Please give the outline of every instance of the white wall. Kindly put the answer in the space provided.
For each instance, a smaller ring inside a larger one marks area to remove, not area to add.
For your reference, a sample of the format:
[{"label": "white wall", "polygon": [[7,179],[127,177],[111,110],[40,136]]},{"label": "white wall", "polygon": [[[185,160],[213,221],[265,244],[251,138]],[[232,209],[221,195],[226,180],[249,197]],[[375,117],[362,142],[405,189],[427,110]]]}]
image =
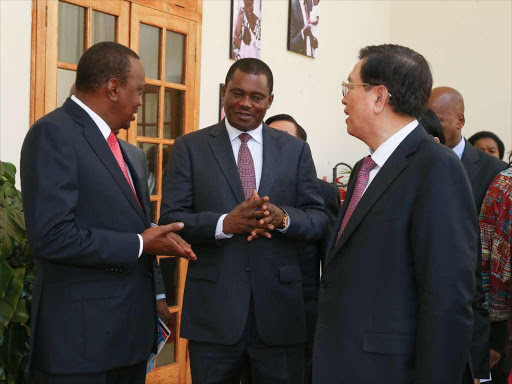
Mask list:
[{"label": "white wall", "polygon": [[[495,131],[503,140],[509,151],[512,147],[512,101],[511,90],[512,10],[510,1],[357,1],[321,0],[321,12],[320,58],[312,59],[286,50],[288,0],[262,0],[262,57],[271,67],[275,76],[275,101],[267,116],[280,113],[288,113],[294,116],[307,130],[319,176],[331,176],[331,168],[338,161],[355,162],[367,152],[364,145],[346,133],[345,118],[341,101],[341,81],[345,79],[357,61],[358,49],[364,45],[391,42],[405,44],[425,55],[432,65],[436,85],[451,85],[463,94],[466,104],[466,136],[483,129]],[[0,0],[0,85],[0,160],[13,162],[18,168],[20,149],[29,124],[30,62],[31,26],[31,0]],[[229,47],[230,0],[204,0],[200,126],[205,127],[218,121],[219,86],[232,62],[228,57]]]},{"label": "white wall", "polygon": [[17,177],[17,186],[19,189],[19,161],[22,142],[29,128],[30,96],[30,68],[31,46],[31,20],[32,2],[28,0],[0,0],[0,82],[1,86],[0,97],[0,160],[15,164],[18,170]]},{"label": "white wall", "polygon": [[[291,114],[306,130],[319,176],[327,176],[330,182],[332,178],[332,168],[338,162],[343,161],[353,164],[366,153],[366,148],[360,141],[346,134],[345,117],[341,100],[341,82],[345,80],[357,61],[358,49],[365,45],[385,43],[390,39],[389,1],[321,1],[320,57],[315,59],[287,51],[288,0],[262,0],[262,40],[261,57],[272,69],[274,76],[274,102],[266,117],[282,113]],[[204,0],[203,25],[200,126],[205,127],[218,122],[219,84],[223,82],[227,71],[234,61],[229,59],[230,0]]]},{"label": "white wall", "polygon": [[462,133],[467,137],[481,130],[493,131],[504,141],[507,152],[512,149],[512,26],[512,1],[458,1],[392,1],[391,6],[391,42],[412,47],[424,55],[431,64],[434,78],[434,86],[449,86],[458,90],[464,96],[466,123]]}]

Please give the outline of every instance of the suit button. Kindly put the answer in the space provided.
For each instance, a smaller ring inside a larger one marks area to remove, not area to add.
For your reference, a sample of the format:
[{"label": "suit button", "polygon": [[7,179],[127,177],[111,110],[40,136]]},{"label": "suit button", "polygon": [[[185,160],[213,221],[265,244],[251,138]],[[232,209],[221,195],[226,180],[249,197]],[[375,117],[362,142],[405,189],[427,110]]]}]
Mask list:
[{"label": "suit button", "polygon": [[250,267],[246,267],[245,270],[248,272],[250,272],[251,268],[250,270]]},{"label": "suit button", "polygon": [[148,275],[148,277],[153,277],[153,273],[151,272],[149,272]]},{"label": "suit button", "polygon": [[329,285],[327,281],[321,281],[321,286],[323,289],[327,289]]}]

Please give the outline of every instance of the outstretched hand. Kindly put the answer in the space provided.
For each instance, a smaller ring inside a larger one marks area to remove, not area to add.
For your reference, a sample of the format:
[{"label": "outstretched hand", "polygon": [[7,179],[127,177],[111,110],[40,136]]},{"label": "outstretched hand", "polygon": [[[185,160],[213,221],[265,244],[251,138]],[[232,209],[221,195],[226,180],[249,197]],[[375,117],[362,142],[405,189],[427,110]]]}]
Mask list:
[{"label": "outstretched hand", "polygon": [[143,252],[154,255],[176,256],[184,258],[188,260],[197,260],[197,257],[188,243],[175,233],[184,227],[184,223],[172,223],[165,225],[146,229],[141,235],[143,239]]}]

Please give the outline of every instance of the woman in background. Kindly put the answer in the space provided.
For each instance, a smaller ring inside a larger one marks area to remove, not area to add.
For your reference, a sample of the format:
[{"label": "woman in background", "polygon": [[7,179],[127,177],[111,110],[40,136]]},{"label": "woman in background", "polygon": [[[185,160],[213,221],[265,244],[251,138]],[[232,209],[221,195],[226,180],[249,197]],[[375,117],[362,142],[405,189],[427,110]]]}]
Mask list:
[{"label": "woman in background", "polygon": [[[491,352],[491,365],[492,384],[507,384],[510,371],[510,351],[511,343],[509,338],[512,334],[510,327],[512,315],[511,247],[512,235],[512,167],[508,168],[497,175],[490,186],[484,199],[480,216],[480,228],[482,244],[482,281],[485,294],[485,305],[488,309],[491,322],[491,338],[490,342]],[[512,164],[512,152],[509,160]]]},{"label": "woman in background", "polygon": [[500,138],[495,134],[491,132],[487,131],[480,131],[471,136],[468,140],[471,144],[481,150],[490,154],[491,155],[503,160],[505,148],[504,149],[504,144]]}]

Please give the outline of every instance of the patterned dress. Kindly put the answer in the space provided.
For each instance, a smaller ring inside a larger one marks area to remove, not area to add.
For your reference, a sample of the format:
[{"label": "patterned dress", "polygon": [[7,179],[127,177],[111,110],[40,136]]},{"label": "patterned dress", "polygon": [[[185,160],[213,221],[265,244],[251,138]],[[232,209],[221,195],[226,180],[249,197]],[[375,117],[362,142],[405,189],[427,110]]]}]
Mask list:
[{"label": "patterned dress", "polygon": [[491,322],[497,322],[504,321],[512,317],[511,255],[512,225],[512,168],[508,168],[497,176],[490,186],[484,199],[480,216],[480,226],[482,245],[482,281],[485,294],[485,305],[489,311]]},{"label": "patterned dress", "polygon": [[[510,168],[496,176],[489,188],[484,199],[480,216],[480,226],[482,245],[482,281],[485,294],[485,305],[488,309],[491,322],[491,349],[499,348],[501,353],[505,352],[502,348],[506,350],[508,345],[508,360],[501,358],[498,364],[493,368],[492,373],[501,383],[505,377],[509,375],[509,383],[512,383],[512,373],[510,373],[510,359],[512,355],[512,317],[511,243],[512,239],[512,169]],[[506,337],[507,321],[508,319],[508,341]],[[498,325],[505,323],[504,327]]]}]

